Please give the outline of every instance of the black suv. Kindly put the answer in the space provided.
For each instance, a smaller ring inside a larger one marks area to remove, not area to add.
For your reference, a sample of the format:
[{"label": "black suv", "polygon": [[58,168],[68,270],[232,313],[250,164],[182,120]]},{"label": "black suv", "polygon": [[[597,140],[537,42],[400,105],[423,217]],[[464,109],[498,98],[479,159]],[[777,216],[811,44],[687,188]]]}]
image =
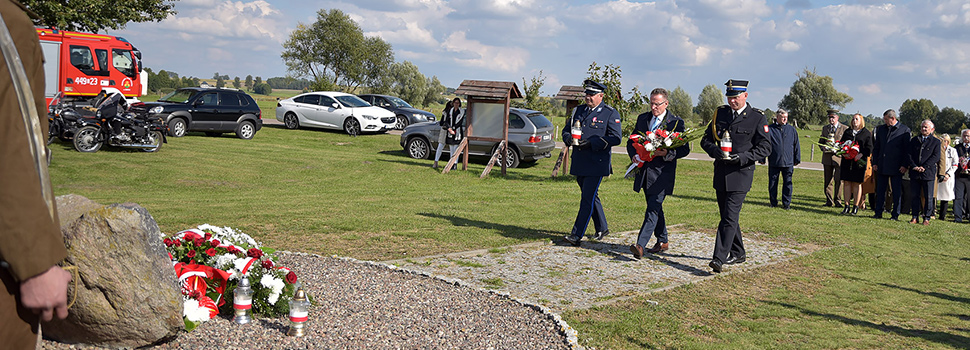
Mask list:
[{"label": "black suv", "polygon": [[396,117],[396,122],[395,129],[403,130],[407,126],[411,124],[428,121],[436,121],[435,114],[419,109],[415,108],[401,98],[386,95],[372,94],[357,95],[374,106],[381,107],[395,113]]},{"label": "black suv", "polygon": [[261,111],[252,97],[241,91],[233,89],[215,88],[188,87],[178,89],[162,97],[156,102],[139,103],[132,105],[132,111],[138,115],[162,118],[169,127],[169,134],[174,137],[182,137],[189,131],[201,131],[210,136],[217,136],[227,132],[234,132],[240,139],[251,139],[262,126]]}]

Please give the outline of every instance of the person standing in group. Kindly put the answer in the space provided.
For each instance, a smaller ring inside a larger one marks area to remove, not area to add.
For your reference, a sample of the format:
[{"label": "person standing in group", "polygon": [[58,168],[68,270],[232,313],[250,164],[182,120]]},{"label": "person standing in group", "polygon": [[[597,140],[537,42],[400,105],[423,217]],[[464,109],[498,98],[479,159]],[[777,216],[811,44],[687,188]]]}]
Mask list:
[{"label": "person standing in group", "polygon": [[941,156],[941,141],[932,134],[936,130],[931,120],[924,120],[920,127],[920,135],[913,137],[908,148],[911,206],[912,219],[910,223],[917,224],[921,215],[923,225],[929,225],[930,219],[934,212],[935,198],[934,185],[937,180],[938,163]]},{"label": "person standing in group", "polygon": [[[768,167],[768,187],[770,207],[778,207],[777,191],[780,174],[782,178],[782,209],[789,210],[792,201],[793,185],[792,179],[794,167],[800,164],[800,146],[797,131],[794,127],[788,124],[788,111],[780,108],[775,115],[775,123],[768,126],[772,149],[767,159]],[[759,162],[764,165],[764,159]]]},{"label": "person standing in group", "polygon": [[956,149],[951,146],[952,141],[949,134],[942,134],[942,145],[943,151],[942,155],[945,163],[942,173],[938,175],[938,187],[936,193],[937,200],[940,200],[940,208],[938,216],[939,220],[946,220],[946,214],[948,210],[948,202],[955,199],[954,193],[955,185],[955,175],[959,160]]},{"label": "person standing in group", "polygon": [[970,169],[968,169],[968,163],[970,163],[970,129],[963,129],[961,132],[961,142],[955,147],[958,159],[955,176],[954,193],[954,219],[956,223],[962,223],[966,219],[970,218],[965,212],[968,208],[968,199],[970,199]]},{"label": "person standing in group", "polygon": [[886,194],[887,186],[891,187],[893,207],[891,213],[891,220],[898,220],[903,199],[902,192],[902,176],[907,170],[907,152],[910,139],[910,129],[899,121],[895,110],[889,109],[884,112],[883,117],[884,124],[875,128],[872,157],[873,161],[873,171],[876,175],[876,197],[873,209],[875,213],[872,218],[882,218],[883,213],[886,202]]},{"label": "person standing in group", "polygon": [[[438,141],[433,168],[437,169],[440,157],[446,144],[452,145],[448,142],[449,136],[454,136],[456,132],[452,128],[456,120],[463,123],[464,117],[464,113],[461,107],[462,103],[460,98],[456,97],[451,102],[447,104],[442,114],[442,118],[440,123],[441,129],[439,133]],[[453,143],[453,147],[449,148],[451,157],[455,156],[454,150],[461,141],[460,137],[457,143]],[[462,125],[458,123],[457,128],[460,133]]]},{"label": "person standing in group", "polygon": [[[841,174],[840,157],[825,148],[819,146],[822,152],[821,162],[823,166],[824,180],[824,191],[826,198],[825,206],[829,207],[842,205],[842,201],[840,198]],[[831,109],[827,111],[828,115],[828,123],[823,127],[819,143],[826,144],[832,141],[837,141],[842,139],[844,133],[849,127],[840,123],[837,110]]]},{"label": "person standing in group", "polygon": [[[8,0],[0,0],[0,17],[3,23],[1,30],[13,45],[3,47],[3,51],[13,56],[19,55],[19,60],[3,58],[0,67],[0,118],[3,126],[0,130],[0,179],[0,235],[0,278],[4,287],[0,293],[0,335],[5,349],[35,349],[39,346],[40,321],[67,317],[67,289],[72,275],[56,265],[67,256],[47,169],[47,123],[36,114],[46,110],[43,56],[36,31],[22,4]],[[30,104],[36,111],[29,112]]]},{"label": "person standing in group", "polygon": [[599,240],[609,234],[608,223],[598,194],[598,190],[603,177],[610,175],[612,171],[611,160],[611,147],[619,145],[622,136],[621,117],[617,110],[603,102],[606,86],[593,80],[585,80],[584,85],[585,91],[585,104],[576,107],[572,116],[563,130],[562,139],[569,143],[573,138],[570,127],[578,121],[581,127],[581,136],[571,155],[570,174],[575,176],[582,193],[579,209],[570,234],[565,237],[566,242],[578,247],[589,223],[592,219],[596,232],[594,238]]},{"label": "person standing in group", "polygon": [[[739,223],[740,211],[745,197],[751,186],[754,174],[756,160],[762,159],[771,153],[771,142],[768,133],[767,121],[761,110],[752,107],[746,102],[748,81],[739,80],[728,80],[725,84],[728,104],[718,108],[701,141],[701,146],[714,160],[713,188],[715,189],[720,216],[712,261],[708,264],[715,273],[720,273],[724,264],[734,264],[744,262],[746,258]],[[731,140],[731,147],[727,146],[727,140]]]},{"label": "person standing in group", "polygon": [[[652,235],[656,236],[657,240],[652,248],[646,250],[650,253],[658,253],[669,249],[668,237],[663,209],[663,202],[665,197],[672,194],[675,183],[677,160],[686,156],[690,153],[690,144],[685,144],[675,149],[660,149],[653,152],[653,156],[651,160],[640,159],[633,145],[634,140],[627,140],[627,151],[633,162],[644,162],[643,166],[636,175],[634,183],[634,191],[639,193],[642,189],[646,199],[646,207],[644,217],[637,240],[630,248],[634,258],[638,260],[643,256],[644,250]],[[662,129],[671,132],[682,132],[686,129],[684,120],[667,110],[668,102],[668,91],[662,88],[656,88],[650,92],[650,103],[651,111],[638,116],[633,133],[644,134]]]},{"label": "person standing in group", "polygon": [[842,214],[849,215],[857,215],[860,207],[862,207],[864,198],[862,185],[865,180],[866,173],[868,165],[868,160],[872,152],[873,141],[871,132],[865,126],[865,121],[863,116],[857,113],[853,115],[850,124],[850,130],[844,133],[842,139],[840,140],[841,144],[857,145],[859,151],[857,155],[851,159],[846,156],[841,157],[841,177],[843,181],[843,185],[844,193],[843,197],[845,204]]}]

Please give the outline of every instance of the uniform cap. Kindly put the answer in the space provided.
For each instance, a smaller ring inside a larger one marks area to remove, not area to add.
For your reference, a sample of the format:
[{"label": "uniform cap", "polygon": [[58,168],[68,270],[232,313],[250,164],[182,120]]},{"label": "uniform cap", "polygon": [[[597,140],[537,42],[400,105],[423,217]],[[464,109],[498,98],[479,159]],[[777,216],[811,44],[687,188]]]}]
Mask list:
[{"label": "uniform cap", "polygon": [[839,110],[833,109],[828,109],[827,112],[828,115],[833,115],[833,114],[837,115],[839,112]]},{"label": "uniform cap", "polygon": [[738,80],[730,79],[725,83],[726,87],[726,91],[725,94],[727,97],[731,97],[739,95],[747,90],[748,81],[744,80]]},{"label": "uniform cap", "polygon": [[585,94],[589,95],[593,95],[598,93],[602,93],[606,90],[606,86],[601,83],[588,79],[584,81]]}]

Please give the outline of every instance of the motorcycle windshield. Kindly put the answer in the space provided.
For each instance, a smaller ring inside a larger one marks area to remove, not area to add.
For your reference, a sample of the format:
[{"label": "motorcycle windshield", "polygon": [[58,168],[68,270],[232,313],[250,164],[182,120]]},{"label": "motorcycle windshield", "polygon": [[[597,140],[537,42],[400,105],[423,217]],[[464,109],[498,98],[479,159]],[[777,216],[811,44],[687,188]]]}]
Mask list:
[{"label": "motorcycle windshield", "polygon": [[114,116],[119,115],[119,105],[123,95],[117,93],[113,93],[104,99],[97,107],[98,114],[103,117]]},{"label": "motorcycle windshield", "polygon": [[49,104],[48,107],[48,111],[49,113],[53,113],[58,105],[60,105],[60,102],[63,96],[63,92],[58,92],[52,99]]}]

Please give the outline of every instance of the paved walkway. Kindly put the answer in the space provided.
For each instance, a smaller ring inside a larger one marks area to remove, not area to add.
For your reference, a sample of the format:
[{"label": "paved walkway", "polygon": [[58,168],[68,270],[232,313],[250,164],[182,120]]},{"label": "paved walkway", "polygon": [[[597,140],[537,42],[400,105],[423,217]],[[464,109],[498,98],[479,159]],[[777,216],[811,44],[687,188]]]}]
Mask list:
[{"label": "paved walkway", "polygon": [[[633,260],[628,246],[635,241],[636,231],[613,233],[602,241],[584,241],[580,248],[549,242],[533,243],[494,249],[472,251],[384,262],[408,270],[417,271],[449,280],[455,280],[467,286],[494,290],[508,294],[514,298],[547,307],[557,312],[572,309],[583,309],[704,280],[715,276],[708,267],[714,243],[714,234],[688,231],[678,225],[669,227],[670,251],[658,254],[646,254],[641,261]],[[810,253],[815,248],[791,243],[765,240],[757,234],[745,233],[745,244],[747,251],[747,263],[727,266],[724,273],[733,273],[765,266]]]}]

